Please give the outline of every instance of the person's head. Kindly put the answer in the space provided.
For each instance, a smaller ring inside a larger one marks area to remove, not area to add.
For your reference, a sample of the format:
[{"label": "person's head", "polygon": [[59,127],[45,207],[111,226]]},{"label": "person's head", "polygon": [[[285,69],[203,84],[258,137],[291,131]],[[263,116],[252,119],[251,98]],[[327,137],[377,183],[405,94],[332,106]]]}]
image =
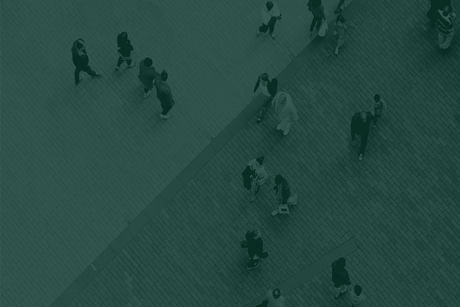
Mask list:
[{"label": "person's head", "polygon": [[320,7],[322,3],[321,0],[312,0],[312,7],[316,8]]},{"label": "person's head", "polygon": [[164,69],[161,74],[161,79],[162,81],[166,81],[168,79],[168,75],[166,71]]},{"label": "person's head", "polygon": [[357,296],[361,295],[362,291],[362,287],[358,285],[357,284],[354,288],[354,291]]},{"label": "person's head", "polygon": [[339,22],[341,23],[345,23],[345,19],[343,15],[339,14],[337,17],[336,22],[339,23]]},{"label": "person's head", "polygon": [[445,5],[443,8],[443,15],[446,16],[450,13],[452,12],[452,7],[449,5]]},{"label": "person's head", "polygon": [[269,78],[267,73],[263,73],[262,75],[261,73],[260,79],[263,81],[269,81]]},{"label": "person's head", "polygon": [[259,156],[261,157],[256,158],[256,161],[260,164],[258,165],[262,165],[264,160],[264,156]]},{"label": "person's head", "polygon": [[269,12],[273,7],[274,5],[272,1],[268,1],[266,4],[266,7]]},{"label": "person's head", "polygon": [[338,259],[337,262],[337,268],[340,269],[344,269],[346,264],[346,259],[342,257]]},{"label": "person's head", "polygon": [[152,66],[153,62],[151,58],[147,57],[146,59],[145,57],[144,64],[147,68],[148,67]]},{"label": "person's head", "polygon": [[380,95],[379,94],[375,94],[374,96],[374,100],[375,102],[379,102],[380,100]]},{"label": "person's head", "polygon": [[277,288],[273,290],[272,293],[274,298],[276,299],[280,297],[282,293],[280,289],[278,288]]},{"label": "person's head", "polygon": [[363,122],[366,122],[367,120],[367,113],[363,111],[363,112],[360,113],[360,117]]},{"label": "person's head", "polygon": [[76,45],[77,49],[82,50],[86,49],[85,48],[85,42],[84,40],[80,38],[80,39],[77,40],[77,44]]},{"label": "person's head", "polygon": [[279,185],[280,184],[282,183],[283,179],[284,178],[280,175],[277,175],[275,178],[275,184]]}]

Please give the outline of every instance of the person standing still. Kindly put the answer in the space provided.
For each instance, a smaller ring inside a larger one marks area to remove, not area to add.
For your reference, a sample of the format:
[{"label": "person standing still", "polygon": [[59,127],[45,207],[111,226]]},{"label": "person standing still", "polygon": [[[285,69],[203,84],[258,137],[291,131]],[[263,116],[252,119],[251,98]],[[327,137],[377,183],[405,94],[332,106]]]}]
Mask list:
[{"label": "person standing still", "polygon": [[72,60],[75,66],[74,79],[75,77],[75,84],[77,85],[84,79],[80,76],[80,72],[83,71],[93,77],[96,76],[101,76],[101,71],[97,72],[92,69],[89,65],[89,58],[87,55],[85,41],[80,38],[74,42],[71,49],[72,56]]},{"label": "person standing still", "polygon": [[133,62],[131,57],[131,53],[134,49],[129,40],[127,32],[121,32],[117,37],[117,46],[118,54],[119,56],[117,65],[115,69],[117,71],[118,71],[122,63],[126,61],[128,65],[128,68],[131,68],[135,66],[134,62]]},{"label": "person standing still", "polygon": [[440,50],[445,52],[449,50],[452,39],[454,35],[454,29],[453,22],[456,18],[456,14],[452,12],[452,6],[448,5],[438,10],[438,41]]},{"label": "person standing still", "polygon": [[271,36],[273,40],[274,38],[275,40],[274,28],[277,21],[277,20],[281,20],[281,14],[276,4],[271,1],[268,1],[262,10],[262,26],[260,26],[257,32],[256,36],[258,37],[262,34],[260,33],[266,33],[268,29]]},{"label": "person standing still", "polygon": [[270,81],[267,73],[262,73],[259,77],[254,89],[254,93],[256,92],[259,87],[259,85],[264,96],[264,99],[262,109],[259,111],[256,123],[259,124],[263,119],[265,114],[269,107],[270,103],[277,92],[278,82],[276,78],[275,78]]},{"label": "person standing still", "polygon": [[153,81],[157,78],[158,74],[155,69],[152,65],[153,63],[152,59],[147,57],[139,63],[139,73],[138,77],[141,82],[144,86],[144,99],[146,99],[151,93],[152,88],[153,90]]},{"label": "person standing still", "polygon": [[253,269],[257,268],[260,264],[260,260],[268,257],[270,253],[264,251],[263,242],[260,231],[256,230],[250,230],[246,233],[247,249],[248,249],[249,261],[247,265],[247,269]]},{"label": "person standing still", "polygon": [[346,263],[346,259],[344,258],[339,258],[339,259],[333,262],[331,268],[332,266],[332,280],[334,284],[335,291],[334,298],[338,299],[340,295],[345,294],[348,290],[348,285],[350,285],[351,284],[347,270],[345,268]]},{"label": "person standing still", "polygon": [[361,135],[361,142],[359,154],[359,161],[363,160],[365,149],[367,144],[369,131],[371,120],[373,120],[373,115],[369,112],[357,112],[353,117],[351,123],[351,132],[352,142],[355,142],[355,134]]},{"label": "person standing still", "polygon": [[168,78],[168,74],[164,69],[163,71],[155,80],[154,84],[156,88],[157,93],[157,97],[160,101],[161,102],[162,112],[160,116],[163,119],[167,119],[171,116],[167,113],[171,110],[175,103],[169,86],[166,82]]},{"label": "person standing still", "polygon": [[[337,35],[337,45],[335,50],[335,54],[338,55],[339,51],[339,48],[345,43],[347,36],[348,29],[345,18],[344,19],[343,15],[339,14],[336,19],[334,35]],[[350,26],[355,29],[356,29],[356,26]]]},{"label": "person standing still", "polygon": [[268,179],[268,174],[263,165],[264,159],[263,155],[262,156],[252,160],[246,165],[250,168],[252,174],[250,175],[251,181],[251,185],[253,192],[253,194],[250,200],[250,202],[254,202],[256,199],[260,190],[261,185],[263,185]]},{"label": "person standing still", "polygon": [[323,18],[325,21],[325,14],[323,5],[321,0],[310,0],[308,4],[309,9],[312,13],[313,14],[313,18],[312,22],[310,26],[310,36],[311,36],[316,25],[317,30],[319,30],[322,24]]}]

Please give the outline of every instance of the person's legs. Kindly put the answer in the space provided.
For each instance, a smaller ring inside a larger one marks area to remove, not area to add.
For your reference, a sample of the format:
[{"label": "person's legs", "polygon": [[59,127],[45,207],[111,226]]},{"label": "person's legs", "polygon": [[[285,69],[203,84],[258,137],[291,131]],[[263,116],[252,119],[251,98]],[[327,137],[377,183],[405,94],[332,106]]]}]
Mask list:
[{"label": "person's legs", "polygon": [[121,56],[119,56],[117,64],[117,68],[119,68],[123,62],[123,60]]},{"label": "person's legs", "polygon": [[134,67],[134,61],[133,63],[132,58],[129,58],[129,60],[127,60],[128,68],[130,68]]},{"label": "person's legs", "polygon": [[269,28],[269,26],[265,24],[261,24],[263,25],[259,27],[259,34],[260,32],[262,33],[266,33]]},{"label": "person's legs", "polygon": [[449,48],[454,35],[454,30],[453,30],[447,35],[446,35],[444,40],[442,49],[447,49]]},{"label": "person's legs", "polygon": [[339,297],[341,289],[341,285],[335,284],[334,285],[334,297],[337,298]]},{"label": "person's legs", "polygon": [[276,22],[277,19],[272,17],[272,18],[269,23],[268,28],[269,26],[269,33],[272,34],[273,34],[274,30],[274,29]]},{"label": "person's legs", "polygon": [[341,294],[346,293],[348,290],[348,286],[346,285],[342,285],[340,291]]},{"label": "person's legs", "polygon": [[151,93],[152,87],[153,89],[153,84],[145,84],[144,82],[144,99],[148,98]]},{"label": "person's legs", "polygon": [[364,156],[365,149],[367,144],[368,136],[368,130],[367,132],[362,134],[361,137],[361,144],[359,154],[361,157]]},{"label": "person's legs", "polygon": [[90,75],[91,76],[96,76],[99,74],[97,73],[96,73],[89,65],[85,67],[81,70],[83,71]]},{"label": "person's legs", "polygon": [[312,32],[314,28],[317,23],[322,18],[318,17],[314,17],[311,23],[310,28],[310,32]]},{"label": "person's legs", "polygon": [[344,0],[340,0],[335,11],[333,12],[338,13],[340,13],[342,11],[342,7],[344,4]]},{"label": "person's legs", "polygon": [[446,39],[446,35],[440,32],[438,32],[438,38],[439,48],[442,49],[443,49],[444,43],[444,42]]},{"label": "person's legs", "polygon": [[81,69],[80,68],[76,66],[75,69],[74,76],[75,80],[75,84],[79,84],[80,82],[80,73]]},{"label": "person's legs", "polygon": [[260,110],[258,114],[257,123],[260,123],[262,121],[267,110],[271,100],[271,97],[266,97],[265,95],[264,99],[263,106],[261,110]]},{"label": "person's legs", "polygon": [[377,120],[379,116],[377,115],[375,115],[372,120],[373,126],[375,127],[377,123]]}]

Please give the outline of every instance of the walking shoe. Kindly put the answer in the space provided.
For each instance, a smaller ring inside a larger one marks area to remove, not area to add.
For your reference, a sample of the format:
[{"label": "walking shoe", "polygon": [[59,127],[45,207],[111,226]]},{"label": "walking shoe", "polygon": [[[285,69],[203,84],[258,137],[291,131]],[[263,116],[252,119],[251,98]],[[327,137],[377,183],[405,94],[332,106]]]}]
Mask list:
[{"label": "walking shoe", "polygon": [[251,265],[252,264],[249,264],[247,265],[247,269],[252,270],[250,269],[254,269],[258,267],[260,263],[260,261],[255,261],[257,262],[253,262],[255,263]]},{"label": "walking shoe", "polygon": [[336,10],[333,12],[336,14],[338,14],[342,12],[342,9],[340,8]]},{"label": "walking shoe", "polygon": [[165,119],[165,120],[171,117],[170,116],[169,114],[166,115],[160,114],[160,118]]},{"label": "walking shoe", "polygon": [[256,37],[258,37],[262,34],[260,33],[262,32],[258,31],[257,30]]},{"label": "walking shoe", "polygon": [[276,128],[278,131],[281,130],[281,124],[282,123],[278,124],[277,128]]},{"label": "walking shoe", "polygon": [[144,96],[143,97],[144,99],[148,98],[151,93],[151,90],[149,90],[146,94],[144,91]]},{"label": "walking shoe", "polygon": [[115,69],[115,71],[118,71],[119,69],[118,65]]},{"label": "walking shoe", "polygon": [[83,79],[83,77],[81,76],[79,76],[79,81],[74,84],[78,85]]},{"label": "walking shoe", "polygon": [[339,53],[339,48],[336,48],[335,50],[335,54],[338,55]]},{"label": "walking shoe", "polygon": [[131,68],[135,66],[135,62],[133,60],[131,64],[132,65],[128,65],[128,68]]},{"label": "walking shoe", "polygon": [[358,159],[361,161],[363,160],[363,154],[360,154]]},{"label": "walking shoe", "polygon": [[283,133],[284,137],[285,136],[289,133],[291,125],[292,124],[288,123],[286,128]]},{"label": "walking shoe", "polygon": [[276,35],[274,33],[270,33],[271,38],[274,39],[275,39]]},{"label": "walking shoe", "polygon": [[279,209],[274,210],[271,214],[272,216],[276,216],[279,212]]}]

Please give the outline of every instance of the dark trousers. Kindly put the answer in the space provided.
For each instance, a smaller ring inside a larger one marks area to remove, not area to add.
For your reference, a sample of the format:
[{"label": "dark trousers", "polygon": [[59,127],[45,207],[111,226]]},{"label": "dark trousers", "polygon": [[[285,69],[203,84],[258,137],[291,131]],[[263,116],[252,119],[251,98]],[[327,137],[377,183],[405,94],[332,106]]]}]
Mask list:
[{"label": "dark trousers", "polygon": [[319,30],[321,26],[321,22],[323,18],[324,17],[315,17],[314,15],[314,17],[311,24],[310,28],[310,32],[312,32],[316,24],[317,29]]},{"label": "dark trousers", "polygon": [[[248,265],[251,266],[258,262],[261,259],[253,259],[254,257],[254,255],[250,256],[251,260],[250,258]],[[266,258],[268,257],[268,253],[267,252],[264,252],[257,254],[258,257],[262,259]]]},{"label": "dark trousers", "polygon": [[[365,155],[364,154],[368,139],[368,135],[369,133],[367,130],[367,132],[362,134],[361,137],[361,142],[359,154]],[[359,135],[358,132],[357,134]]]},{"label": "dark trousers", "polygon": [[264,96],[264,100],[262,108],[259,112],[258,115],[258,121],[259,121],[263,120],[264,116],[267,111],[271,101],[272,101],[272,97],[268,97]]},{"label": "dark trousers", "polygon": [[[121,56],[118,58],[117,68],[118,67],[122,66],[120,65],[126,60],[123,60]],[[132,61],[131,57],[128,61],[127,59],[126,61],[128,65],[131,65]]]},{"label": "dark trousers", "polygon": [[263,33],[266,33],[268,29],[270,34],[274,32],[274,28],[276,23],[277,18],[273,17],[272,17],[269,22],[268,25],[264,24],[261,24],[263,25],[259,27],[259,31]]},{"label": "dark trousers", "polygon": [[172,103],[165,103],[161,102],[161,106],[163,111],[162,112],[161,114],[165,116],[172,108],[174,104],[174,100],[173,99]]},{"label": "dark trousers", "polygon": [[96,76],[96,72],[88,65],[89,66],[83,67],[76,66],[75,71],[75,83],[78,84],[80,82],[79,77],[80,72],[83,71],[87,73],[91,76]]}]

